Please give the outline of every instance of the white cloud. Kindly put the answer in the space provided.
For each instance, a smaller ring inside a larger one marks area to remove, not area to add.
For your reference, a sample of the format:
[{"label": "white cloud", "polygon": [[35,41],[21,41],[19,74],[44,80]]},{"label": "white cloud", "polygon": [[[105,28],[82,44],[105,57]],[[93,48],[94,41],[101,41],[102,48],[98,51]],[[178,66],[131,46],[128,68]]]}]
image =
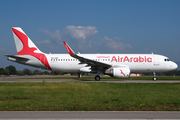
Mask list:
[{"label": "white cloud", "polygon": [[40,45],[44,46],[51,49],[54,49],[55,45],[49,40],[45,40],[43,41],[37,41],[36,43]]},{"label": "white cloud", "polygon": [[[49,31],[44,29],[40,29],[39,31],[46,35],[49,39],[49,40],[42,41],[42,43],[43,43],[46,44],[44,43],[50,44],[48,43],[59,44],[61,41],[61,34],[59,30],[57,30],[53,33]],[[40,42],[39,41],[39,43],[40,43]]]},{"label": "white cloud", "polygon": [[70,37],[74,39],[78,39],[79,40],[91,38],[98,32],[96,27],[92,26],[86,26],[88,27],[80,26],[75,27],[77,26],[69,26],[71,25],[67,26],[64,30],[64,35]]},{"label": "white cloud", "polygon": [[37,44],[51,44],[53,43],[49,40],[46,40],[42,41],[37,41]]},{"label": "white cloud", "polygon": [[[117,38],[119,39],[118,41],[116,36],[114,39],[116,40],[111,39],[106,36],[104,36],[104,37],[100,43],[99,42],[99,47],[104,46],[105,49],[106,47],[106,50],[114,52],[123,52],[132,48],[132,45],[128,44],[123,44],[125,43],[120,42],[121,38]],[[123,37],[122,39],[124,39]]]},{"label": "white cloud", "polygon": [[44,33],[46,35],[50,38],[56,40],[61,40],[61,35],[59,30],[57,30],[53,33],[49,32],[49,31],[44,29],[40,29],[40,32]]},{"label": "white cloud", "polygon": [[57,47],[62,44],[61,41],[62,43],[61,38],[61,32],[58,30],[57,30],[53,33],[49,31],[44,29],[40,29],[39,31],[44,34],[48,37],[48,39],[41,41],[37,41],[36,43],[44,46],[49,48],[53,49]]},{"label": "white cloud", "polygon": [[82,50],[85,50],[91,47],[91,45],[92,39],[97,32],[98,32],[96,27],[92,26],[86,26],[88,27],[82,26],[74,26],[70,25],[68,26],[64,29],[63,34],[66,38],[70,40],[77,46]]},{"label": "white cloud", "polygon": [[38,41],[37,43],[52,49],[59,48],[60,45],[62,45],[61,37],[63,36],[65,38],[71,41],[71,43],[74,43],[70,46],[78,48],[80,51],[81,52],[99,52],[114,53],[129,51],[132,47],[133,46],[129,44],[125,44],[120,41],[124,40],[124,38],[122,37],[116,37],[113,39],[109,38],[106,36],[104,36],[104,38],[98,41],[93,41],[93,39],[92,39],[97,33],[98,32],[96,27],[92,26],[86,26],[88,27],[82,26],[76,26],[70,25],[66,26],[62,33],[58,30],[57,30],[53,33],[47,30],[41,29],[39,31],[46,35],[49,39],[44,40],[42,41]]}]

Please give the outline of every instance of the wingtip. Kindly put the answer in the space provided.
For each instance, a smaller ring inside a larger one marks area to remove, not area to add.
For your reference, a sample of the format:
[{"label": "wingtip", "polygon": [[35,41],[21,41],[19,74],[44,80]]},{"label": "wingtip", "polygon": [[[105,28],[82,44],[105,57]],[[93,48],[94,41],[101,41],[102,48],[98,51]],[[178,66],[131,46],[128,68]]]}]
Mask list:
[{"label": "wingtip", "polygon": [[66,49],[70,55],[74,55],[75,53],[74,52],[64,40],[63,42],[64,44]]}]

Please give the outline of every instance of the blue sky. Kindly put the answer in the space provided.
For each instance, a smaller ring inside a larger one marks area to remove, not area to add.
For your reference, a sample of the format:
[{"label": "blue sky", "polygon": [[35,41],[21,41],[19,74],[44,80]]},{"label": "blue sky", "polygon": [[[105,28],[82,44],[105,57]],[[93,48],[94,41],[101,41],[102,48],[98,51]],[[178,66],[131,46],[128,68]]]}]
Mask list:
[{"label": "blue sky", "polygon": [[8,61],[3,55],[6,54],[17,54],[11,29],[11,27],[21,27],[41,51],[48,53],[67,53],[62,41],[66,41],[72,48],[75,52],[86,53],[151,53],[164,55],[168,57],[173,61],[178,62],[180,61],[180,14],[180,0],[28,0],[5,0],[0,2],[0,38],[1,42],[0,47],[0,67],[6,67],[13,64],[19,70],[29,67]]}]

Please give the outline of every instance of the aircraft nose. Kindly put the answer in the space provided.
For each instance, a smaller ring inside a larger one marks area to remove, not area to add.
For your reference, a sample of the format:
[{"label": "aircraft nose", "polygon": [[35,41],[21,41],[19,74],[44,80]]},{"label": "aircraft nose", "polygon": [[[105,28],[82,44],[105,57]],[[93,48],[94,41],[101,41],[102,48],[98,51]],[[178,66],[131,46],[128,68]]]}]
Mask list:
[{"label": "aircraft nose", "polygon": [[169,61],[168,63],[167,61],[166,68],[168,70],[174,70],[178,68],[178,66],[175,62]]},{"label": "aircraft nose", "polygon": [[175,67],[176,70],[178,68],[178,66],[175,62],[174,68]]},{"label": "aircraft nose", "polygon": [[178,67],[178,65],[176,63],[172,62],[171,67],[173,69],[177,69]]}]

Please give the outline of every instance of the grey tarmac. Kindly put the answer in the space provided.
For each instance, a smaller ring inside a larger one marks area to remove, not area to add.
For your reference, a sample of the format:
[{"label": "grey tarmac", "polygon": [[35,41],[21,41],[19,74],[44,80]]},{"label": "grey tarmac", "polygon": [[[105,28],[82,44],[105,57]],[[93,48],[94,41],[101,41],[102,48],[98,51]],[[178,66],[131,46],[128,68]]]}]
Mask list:
[{"label": "grey tarmac", "polygon": [[28,76],[25,80],[23,76],[22,78],[24,79],[21,79],[21,77],[0,77],[0,82],[44,82],[42,81],[47,82],[103,82],[118,83],[180,83],[180,80],[155,80],[157,81],[149,80],[125,80],[109,79],[101,79],[100,81],[96,81],[93,79],[71,79],[69,76],[69,79],[36,79],[36,77],[32,78],[34,79],[29,79],[29,78]]},{"label": "grey tarmac", "polygon": [[176,111],[3,111],[1,112],[0,113],[0,119],[146,119],[150,120],[155,119],[180,119],[180,112]]}]

